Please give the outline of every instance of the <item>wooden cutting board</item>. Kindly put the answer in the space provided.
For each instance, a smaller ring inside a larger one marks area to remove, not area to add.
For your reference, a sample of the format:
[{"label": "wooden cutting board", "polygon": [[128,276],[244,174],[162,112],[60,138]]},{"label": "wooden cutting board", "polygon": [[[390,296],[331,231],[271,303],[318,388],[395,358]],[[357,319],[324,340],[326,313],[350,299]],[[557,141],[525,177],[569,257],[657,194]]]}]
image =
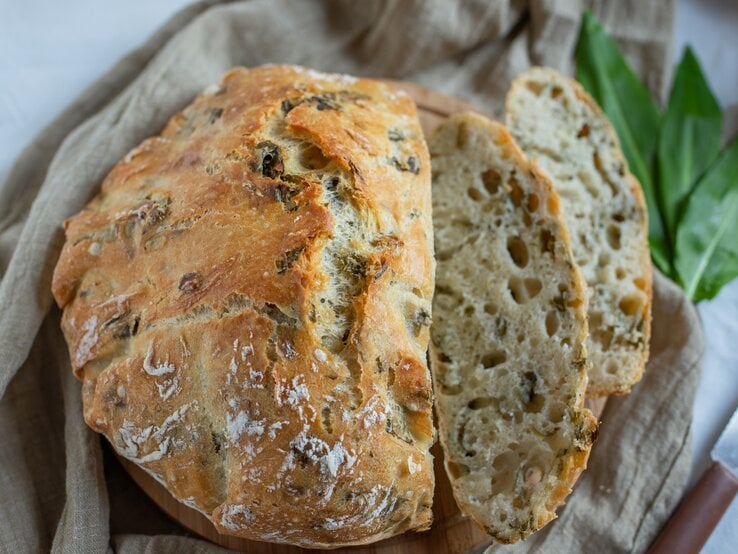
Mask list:
[{"label": "wooden cutting board", "polygon": [[[432,450],[435,460],[435,471],[436,485],[433,508],[434,520],[430,530],[422,533],[408,533],[366,546],[341,549],[354,554],[403,554],[409,552],[420,554],[462,554],[480,550],[491,542],[491,538],[461,514],[453,498],[451,486],[443,468],[443,454],[437,443]],[[316,552],[296,547],[252,541],[220,534],[203,514],[180,503],[156,480],[135,464],[118,455],[125,470],[160,509],[190,531],[223,547],[252,554],[292,554]],[[391,85],[407,92],[416,102],[422,127],[427,137],[443,119],[454,113],[469,110],[485,113],[465,102],[411,83],[391,81]],[[606,399],[586,402],[597,418],[601,415]]]}]

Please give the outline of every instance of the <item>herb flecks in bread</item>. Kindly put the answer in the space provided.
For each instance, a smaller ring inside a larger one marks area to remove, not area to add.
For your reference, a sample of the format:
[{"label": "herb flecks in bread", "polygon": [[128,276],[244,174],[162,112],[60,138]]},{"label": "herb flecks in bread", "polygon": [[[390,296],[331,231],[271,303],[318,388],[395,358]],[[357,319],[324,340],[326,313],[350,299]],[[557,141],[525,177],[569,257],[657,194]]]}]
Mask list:
[{"label": "herb flecks in bread", "polygon": [[648,355],[651,312],[651,266],[648,245],[647,210],[640,185],[630,173],[612,127],[595,103],[577,83],[549,69],[535,68],[516,78],[507,99],[507,119],[512,133],[524,152],[535,160],[549,176],[561,199],[572,242],[572,251],[587,283],[589,296],[589,329],[588,352],[592,364],[588,393],[593,396],[627,393],[641,377]]},{"label": "herb flecks in bread", "polygon": [[533,165],[528,164],[504,127],[471,113],[449,117],[436,131],[430,142],[433,170],[433,206],[437,266],[431,353],[440,441],[444,449],[446,467],[459,507],[500,542],[508,543],[523,539],[555,517],[555,509],[563,503],[586,462],[597,423],[583,405],[586,382],[586,301],[583,283],[572,259],[556,193]]},{"label": "herb flecks in bread", "polygon": [[434,274],[430,194],[430,162],[412,100],[381,83],[284,66],[233,70],[170,121],[160,136],[146,140],[115,166],[88,207],[65,223],[67,240],[54,275],[53,293],[64,310],[62,324],[76,375],[82,380],[86,423],[107,437],[119,453],[140,464],[182,501],[208,515],[220,531],[253,539],[320,547],[368,543],[408,530],[429,528],[433,493],[431,384],[426,362]]}]

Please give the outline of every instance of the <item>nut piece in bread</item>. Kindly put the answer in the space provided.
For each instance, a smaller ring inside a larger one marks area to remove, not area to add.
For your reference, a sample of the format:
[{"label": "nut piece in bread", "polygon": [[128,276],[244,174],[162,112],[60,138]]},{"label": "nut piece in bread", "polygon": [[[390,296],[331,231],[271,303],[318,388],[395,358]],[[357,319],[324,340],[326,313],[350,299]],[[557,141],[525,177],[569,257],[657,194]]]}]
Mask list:
[{"label": "nut piece in bread", "polygon": [[431,338],[431,367],[433,371],[439,434],[454,495],[462,511],[501,543],[520,541],[553,519],[586,464],[597,423],[583,404],[586,384],[586,295],[583,282],[573,261],[557,195],[533,163],[529,164],[504,126],[471,113],[452,116],[438,128],[429,142],[434,173],[432,186],[437,267]]},{"label": "nut piece in bread", "polygon": [[208,515],[220,532],[253,539],[316,547],[364,544],[409,530],[428,529],[432,515],[432,388],[426,360],[434,276],[429,159],[413,100],[381,83],[284,66],[232,70],[168,123],[162,134],[144,141],[113,168],[95,199],[65,224],[66,241],[53,278],[53,294],[64,311],[62,323],[75,374],[82,380],[86,423],[107,437],[118,453],[134,461],[158,478],[176,498]]},{"label": "nut piece in bread", "polygon": [[647,360],[651,320],[652,278],[648,239],[647,209],[640,185],[629,171],[612,126],[591,97],[574,81],[564,77],[552,69],[534,68],[519,76],[512,85],[506,104],[507,122],[513,135],[523,151],[537,162],[550,178],[560,196],[572,243],[572,250],[588,286],[589,304],[588,316],[590,333],[587,346],[591,364],[588,396],[598,396],[627,393],[641,377]]}]

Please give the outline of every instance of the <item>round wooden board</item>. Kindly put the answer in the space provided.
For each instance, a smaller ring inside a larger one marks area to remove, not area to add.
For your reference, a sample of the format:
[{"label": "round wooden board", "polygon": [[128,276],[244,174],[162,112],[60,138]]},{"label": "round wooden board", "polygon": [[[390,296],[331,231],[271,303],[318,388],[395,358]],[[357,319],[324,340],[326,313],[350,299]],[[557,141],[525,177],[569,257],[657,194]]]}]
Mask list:
[{"label": "round wooden board", "polygon": [[[395,554],[408,553],[458,554],[481,551],[492,539],[461,514],[453,498],[451,486],[443,468],[443,454],[437,443],[432,450],[435,460],[434,466],[436,482],[433,508],[434,520],[430,530],[422,533],[409,532],[371,545],[341,549],[354,554]],[[122,457],[117,456],[126,471],[160,509],[190,531],[223,547],[252,554],[294,554],[311,552],[310,550],[284,545],[252,541],[218,533],[210,521],[201,513],[179,502],[156,480],[137,465]],[[407,92],[416,102],[423,131],[428,136],[442,120],[454,113],[470,110],[485,113],[465,102],[414,84],[394,81],[388,81],[391,85]],[[586,402],[598,419],[604,408],[606,398]]]}]

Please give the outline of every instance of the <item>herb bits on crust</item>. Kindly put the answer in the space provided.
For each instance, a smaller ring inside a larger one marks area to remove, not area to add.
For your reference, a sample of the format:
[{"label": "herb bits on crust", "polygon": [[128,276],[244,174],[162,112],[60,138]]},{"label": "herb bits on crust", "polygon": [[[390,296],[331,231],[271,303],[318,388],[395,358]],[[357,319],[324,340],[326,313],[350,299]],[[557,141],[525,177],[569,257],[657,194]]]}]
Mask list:
[{"label": "herb bits on crust", "polygon": [[176,498],[207,515],[221,533],[317,548],[366,543],[407,531],[429,528],[434,476],[429,448],[433,440],[431,380],[426,363],[434,269],[431,219],[429,158],[412,99],[378,82],[284,66],[232,70],[171,120],[160,135],[144,141],[117,164],[103,182],[101,191],[80,213],[65,222],[66,240],[53,280],[53,294],[64,311],[62,323],[75,373],[82,381],[86,423],[107,437],[117,451],[155,475]]}]

